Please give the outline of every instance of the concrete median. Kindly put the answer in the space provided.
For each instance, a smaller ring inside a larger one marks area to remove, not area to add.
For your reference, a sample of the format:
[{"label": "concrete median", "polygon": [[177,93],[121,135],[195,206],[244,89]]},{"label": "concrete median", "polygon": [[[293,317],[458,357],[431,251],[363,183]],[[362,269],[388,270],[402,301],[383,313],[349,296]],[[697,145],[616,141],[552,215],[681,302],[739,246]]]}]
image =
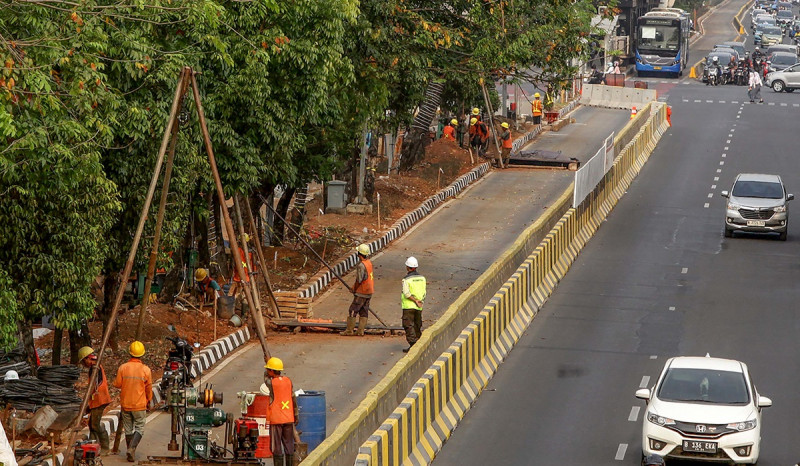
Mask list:
[{"label": "concrete median", "polygon": [[583,105],[598,107],[609,108],[629,109],[632,107],[642,108],[649,103],[657,100],[657,94],[655,90],[610,86],[599,84],[586,84],[583,88],[583,93],[580,102]]}]

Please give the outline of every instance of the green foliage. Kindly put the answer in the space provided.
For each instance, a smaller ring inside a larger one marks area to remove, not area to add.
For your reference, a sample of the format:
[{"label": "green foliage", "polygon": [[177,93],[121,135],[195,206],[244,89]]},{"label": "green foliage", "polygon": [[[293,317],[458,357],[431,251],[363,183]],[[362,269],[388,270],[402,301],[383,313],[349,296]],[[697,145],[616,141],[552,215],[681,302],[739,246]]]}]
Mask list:
[{"label": "green foliage", "polygon": [[7,272],[0,268],[0,349],[7,349],[15,345],[17,341],[17,322],[21,320],[22,316],[18,309],[16,301],[16,297],[12,287],[13,282]]}]

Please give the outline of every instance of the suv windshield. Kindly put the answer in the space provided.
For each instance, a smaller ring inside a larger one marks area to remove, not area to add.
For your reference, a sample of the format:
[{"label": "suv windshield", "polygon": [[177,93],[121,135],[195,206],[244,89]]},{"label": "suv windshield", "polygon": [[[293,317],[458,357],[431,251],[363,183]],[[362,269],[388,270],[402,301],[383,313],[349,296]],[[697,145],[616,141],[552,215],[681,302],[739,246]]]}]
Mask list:
[{"label": "suv windshield", "polygon": [[784,197],[782,187],[780,183],[773,182],[753,181],[739,181],[735,183],[732,191],[732,195],[738,197],[764,198],[767,199],[781,199]]},{"label": "suv windshield", "polygon": [[784,65],[792,65],[796,63],[797,59],[791,55],[787,54],[776,54],[772,56],[771,61],[773,64]]},{"label": "suv windshield", "polygon": [[708,369],[673,368],[668,370],[659,388],[657,396],[660,400],[680,402],[698,402],[741,405],[749,404],[750,398],[746,381],[743,373]]}]

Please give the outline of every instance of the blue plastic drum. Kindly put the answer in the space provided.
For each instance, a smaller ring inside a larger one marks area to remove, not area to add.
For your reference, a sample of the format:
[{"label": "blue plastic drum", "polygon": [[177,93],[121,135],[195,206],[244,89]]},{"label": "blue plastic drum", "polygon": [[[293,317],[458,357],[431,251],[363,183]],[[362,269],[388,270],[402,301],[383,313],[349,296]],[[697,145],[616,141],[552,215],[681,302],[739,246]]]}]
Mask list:
[{"label": "blue plastic drum", "polygon": [[310,452],[320,444],[326,437],[326,403],[324,391],[307,391],[303,394],[298,396],[297,400],[299,411],[299,417],[297,429],[301,432],[300,437],[302,442],[308,443],[308,451]]}]

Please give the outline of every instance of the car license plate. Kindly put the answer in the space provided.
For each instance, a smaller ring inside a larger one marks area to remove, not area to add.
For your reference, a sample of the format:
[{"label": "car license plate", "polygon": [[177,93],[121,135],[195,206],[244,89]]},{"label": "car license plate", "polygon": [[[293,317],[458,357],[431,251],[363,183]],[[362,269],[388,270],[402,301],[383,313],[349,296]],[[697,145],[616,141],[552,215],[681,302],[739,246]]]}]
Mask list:
[{"label": "car license plate", "polygon": [[747,222],[747,226],[764,227],[765,225],[765,221],[753,220],[748,220]]},{"label": "car license plate", "polygon": [[717,443],[715,442],[694,441],[690,440],[683,440],[682,449],[686,452],[695,452],[708,453],[713,454],[717,452]]},{"label": "car license plate", "polygon": [[660,70],[663,68],[660,66],[654,66],[654,70]]}]

